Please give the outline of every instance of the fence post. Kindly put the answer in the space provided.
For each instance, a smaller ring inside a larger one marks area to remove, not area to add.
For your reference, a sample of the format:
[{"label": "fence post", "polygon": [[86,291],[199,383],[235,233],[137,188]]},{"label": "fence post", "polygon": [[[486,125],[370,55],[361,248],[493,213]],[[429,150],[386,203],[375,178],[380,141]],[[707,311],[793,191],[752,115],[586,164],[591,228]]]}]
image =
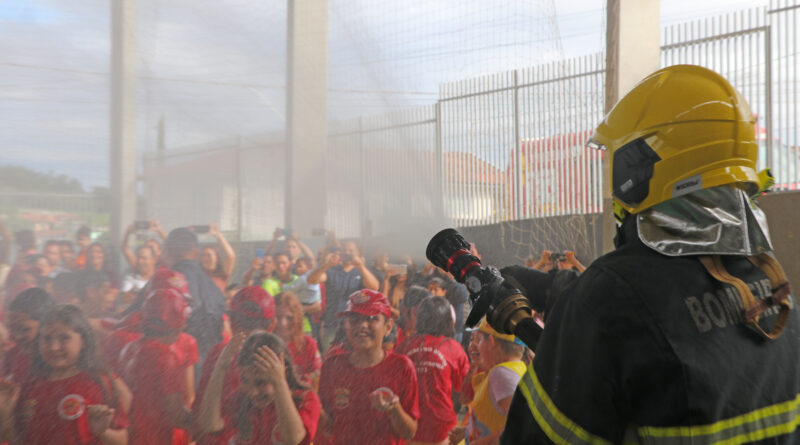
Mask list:
[{"label": "fence post", "polygon": [[441,102],[437,101],[435,105],[435,166],[435,184],[436,188],[435,192],[436,196],[434,203],[435,217],[440,220],[445,217],[444,206],[444,188],[443,165],[442,127]]},{"label": "fence post", "polygon": [[514,192],[512,209],[514,214],[506,216],[506,220],[514,220],[518,219],[521,212],[522,188],[522,165],[522,156],[519,100],[519,70],[514,70],[513,75],[513,100],[514,122],[514,141],[515,145],[514,152],[515,159],[514,178]]},{"label": "fence post", "polygon": [[367,199],[366,194],[367,181],[366,180],[366,156],[364,144],[363,117],[358,117],[358,129],[357,133],[358,141],[359,169],[359,184],[360,216],[360,232],[362,237],[369,236],[368,218],[369,216]]},{"label": "fence post", "polygon": [[242,140],[240,135],[239,137],[235,151],[236,177],[237,203],[237,239],[240,244],[243,240],[243,198],[242,189],[243,191],[242,182],[242,159],[241,155],[242,145]]},{"label": "fence post", "polygon": [[773,165],[773,127],[772,122],[773,118],[772,114],[772,71],[771,67],[772,63],[771,50],[771,24],[766,26],[765,39],[765,89],[765,111],[766,141],[766,152],[767,154],[766,165],[776,173],[776,166]]}]

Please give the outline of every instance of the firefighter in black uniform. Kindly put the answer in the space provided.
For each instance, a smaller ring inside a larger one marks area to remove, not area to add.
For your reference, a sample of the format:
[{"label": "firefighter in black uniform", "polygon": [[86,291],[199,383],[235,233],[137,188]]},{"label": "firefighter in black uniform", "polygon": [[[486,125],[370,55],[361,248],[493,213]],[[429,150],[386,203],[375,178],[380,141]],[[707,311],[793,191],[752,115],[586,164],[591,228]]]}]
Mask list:
[{"label": "firefighter in black uniform", "polygon": [[[764,214],[751,199],[760,191],[756,164],[758,147],[754,132],[755,120],[746,101],[721,75],[700,67],[684,65],[665,68],[644,79],[609,112],[592,136],[590,146],[606,150],[611,164],[611,185],[618,225],[616,250],[599,258],[561,293],[545,314],[545,329],[536,348],[536,356],[515,393],[501,444],[615,444],[619,443],[676,444],[800,443],[800,320],[785,275],[774,257]],[[525,288],[526,269],[504,270]]]}]

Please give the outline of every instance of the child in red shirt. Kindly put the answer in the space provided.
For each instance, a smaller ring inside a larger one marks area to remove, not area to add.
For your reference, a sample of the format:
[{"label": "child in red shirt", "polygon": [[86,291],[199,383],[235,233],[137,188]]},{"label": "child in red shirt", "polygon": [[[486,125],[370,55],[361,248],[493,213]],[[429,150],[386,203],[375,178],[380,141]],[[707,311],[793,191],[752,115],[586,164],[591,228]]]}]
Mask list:
[{"label": "child in red shirt", "polygon": [[[201,402],[195,412],[195,422],[199,431],[218,437],[222,443],[278,445],[287,443],[309,445],[315,436],[320,414],[320,403],[316,394],[298,380],[294,373],[291,358],[285,345],[279,337],[262,331],[246,338],[243,333],[237,334],[224,349],[215,366]],[[224,375],[238,352],[236,363],[241,384],[234,398],[223,400]]]},{"label": "child in red shirt", "polygon": [[295,369],[295,374],[305,383],[309,384],[314,388],[318,388],[322,359],[316,341],[310,336],[305,334],[303,330],[303,321],[304,317],[302,304],[296,294],[286,291],[275,297],[276,307],[276,334],[287,344]]},{"label": "child in red shirt", "polygon": [[68,445],[101,444],[126,444],[128,435],[126,413],[121,409],[112,376],[105,372],[97,363],[95,342],[91,326],[78,307],[70,305],[56,306],[43,320],[39,330],[38,347],[34,355],[33,374],[20,389],[14,383],[4,382],[0,395],[0,421],[4,438],[12,444],[43,445],[55,443]]},{"label": "child in red shirt", "polygon": [[[142,337],[141,325],[141,312],[139,310],[130,313],[121,320],[106,319],[102,322],[109,322],[109,326],[104,328],[114,330],[103,342],[104,355],[110,367],[117,372],[121,372],[119,361],[121,352],[127,344],[134,342]],[[187,406],[191,406],[195,398],[195,365],[199,360],[199,354],[196,340],[191,335],[181,332],[177,341],[172,344],[171,348],[178,358],[180,366],[184,369],[184,375],[186,386],[184,393],[184,401]],[[162,267],[158,270],[147,284],[145,288],[148,296],[157,289],[174,289],[184,296],[187,300],[191,298],[187,281],[182,273]],[[183,442],[177,441],[175,445]]]},{"label": "child in red shirt", "polygon": [[432,296],[422,301],[416,308],[416,334],[397,347],[397,352],[408,356],[416,367],[419,385],[420,420],[413,444],[438,444],[447,443],[448,434],[457,424],[457,417],[453,407],[452,396],[453,391],[459,392],[470,367],[468,358],[461,345],[451,337],[455,334],[454,326],[455,318],[449,302],[442,297]]},{"label": "child in red shirt", "polygon": [[2,378],[21,385],[29,374],[32,362],[32,356],[35,348],[37,335],[40,323],[49,311],[54,307],[55,303],[51,296],[42,289],[33,287],[25,290],[17,295],[11,302],[8,308],[7,323],[10,335],[15,344],[6,354],[3,361]]},{"label": "child in red shirt", "polygon": [[160,289],[153,292],[143,303],[141,313],[141,325],[144,337],[126,346],[121,354],[120,362],[125,380],[129,383],[134,396],[131,412],[130,445],[172,445],[173,428],[188,429],[191,425],[191,415],[184,405],[184,394],[186,386],[183,358],[171,346],[178,340],[190,313],[190,309],[185,296],[174,289]]},{"label": "child in red shirt", "polygon": [[[256,332],[269,332],[274,329],[275,304],[271,295],[260,286],[246,286],[235,293],[230,302],[228,313],[234,335],[239,334],[249,335]],[[201,377],[197,389],[198,396],[195,400],[193,408],[197,409],[206,389],[215,366],[229,340],[224,340],[210,350],[203,365]],[[223,404],[228,403],[229,399],[234,398],[239,387],[239,375],[236,362],[232,362],[225,373],[223,388],[224,399]],[[197,441],[198,445],[228,444],[221,438],[225,435],[217,434],[200,435]]]},{"label": "child in red shirt", "polygon": [[352,351],[327,358],[323,364],[320,382],[320,397],[324,411],[321,427],[331,432],[334,444],[368,443],[373,445],[392,444],[403,444],[415,435],[419,416],[417,376],[412,362],[406,356],[382,349],[383,339],[392,329],[391,306],[382,293],[364,289],[351,294],[345,311],[336,315],[345,317],[343,325]]}]

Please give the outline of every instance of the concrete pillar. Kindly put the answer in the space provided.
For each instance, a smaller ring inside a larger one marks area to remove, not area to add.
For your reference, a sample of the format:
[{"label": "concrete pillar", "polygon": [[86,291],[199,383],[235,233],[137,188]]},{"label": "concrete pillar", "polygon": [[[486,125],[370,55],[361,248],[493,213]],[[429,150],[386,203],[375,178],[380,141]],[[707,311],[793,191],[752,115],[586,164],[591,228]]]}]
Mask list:
[{"label": "concrete pillar", "polygon": [[[660,68],[660,0],[607,0],[606,72],[605,87],[605,112],[610,111],[614,104],[646,76]],[[603,237],[602,251],[606,253],[614,249],[613,242],[615,230],[611,193],[610,168],[609,157],[605,156],[604,163],[605,179],[604,188]]]},{"label": "concrete pillar", "polygon": [[110,174],[111,204],[110,227],[111,242],[115,246],[119,245],[125,227],[136,219],[137,197],[137,167],[136,144],[137,118],[137,86],[136,69],[137,47],[137,0],[111,0],[111,28],[112,32],[111,61],[110,157],[111,165]]},{"label": "concrete pillar", "polygon": [[327,0],[288,0],[287,37],[287,79],[286,122],[287,150],[285,224],[301,237],[309,237],[313,228],[323,228],[326,202],[324,165],[327,139],[327,30],[327,19],[328,5]]}]

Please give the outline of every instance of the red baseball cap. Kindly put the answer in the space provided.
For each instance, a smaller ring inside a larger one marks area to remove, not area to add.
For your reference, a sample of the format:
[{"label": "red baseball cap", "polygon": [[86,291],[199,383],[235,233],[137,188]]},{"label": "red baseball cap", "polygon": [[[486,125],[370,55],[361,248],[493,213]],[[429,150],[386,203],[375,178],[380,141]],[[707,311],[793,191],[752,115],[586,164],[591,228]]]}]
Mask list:
[{"label": "red baseball cap", "polygon": [[161,289],[174,289],[185,296],[190,297],[188,282],[183,274],[177,271],[163,267],[159,267],[146,285],[146,292],[152,292]]},{"label": "red baseball cap", "polygon": [[385,295],[379,292],[367,289],[363,289],[350,294],[348,302],[345,311],[337,313],[340,317],[352,312],[361,314],[367,316],[372,316],[382,314],[387,318],[391,318],[391,307]]},{"label": "red baseball cap", "polygon": [[230,302],[230,312],[231,312],[251,318],[272,319],[275,317],[275,303],[272,295],[260,286],[248,286],[241,289],[235,293]]},{"label": "red baseball cap", "polygon": [[178,291],[174,289],[159,289],[152,292],[144,301],[141,312],[141,322],[142,326],[158,332],[167,333],[183,326],[191,313],[191,309],[186,298]]}]

